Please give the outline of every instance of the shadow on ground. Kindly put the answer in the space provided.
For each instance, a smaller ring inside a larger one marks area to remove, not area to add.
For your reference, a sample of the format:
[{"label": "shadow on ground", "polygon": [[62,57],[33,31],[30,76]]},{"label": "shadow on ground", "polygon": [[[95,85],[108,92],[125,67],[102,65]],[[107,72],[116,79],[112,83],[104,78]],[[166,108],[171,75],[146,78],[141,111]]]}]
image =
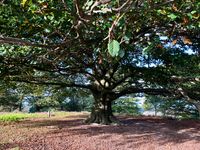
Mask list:
[{"label": "shadow on ground", "polygon": [[32,137],[28,140],[26,146],[23,142],[19,145],[25,149],[29,149],[31,147],[37,147],[37,145],[46,145],[46,149],[76,149],[82,147],[84,148],[85,142],[92,146],[88,147],[86,145],[85,149],[92,149],[96,147],[95,145],[99,143],[100,147],[103,142],[106,145],[110,145],[114,147],[119,149],[123,147],[128,149],[134,146],[138,146],[139,147],[143,145],[153,144],[154,143],[160,145],[165,145],[169,144],[169,143],[173,145],[178,144],[182,144],[187,142],[200,143],[200,121],[188,120],[183,121],[163,119],[157,118],[143,117],[139,118],[125,117],[118,117],[124,125],[101,125],[93,124],[89,125],[84,123],[86,116],[82,116],[78,117],[68,117],[63,119],[57,120],[41,120],[27,121],[23,123],[22,128],[37,128],[44,127],[54,129],[43,135],[41,135],[39,139]]}]

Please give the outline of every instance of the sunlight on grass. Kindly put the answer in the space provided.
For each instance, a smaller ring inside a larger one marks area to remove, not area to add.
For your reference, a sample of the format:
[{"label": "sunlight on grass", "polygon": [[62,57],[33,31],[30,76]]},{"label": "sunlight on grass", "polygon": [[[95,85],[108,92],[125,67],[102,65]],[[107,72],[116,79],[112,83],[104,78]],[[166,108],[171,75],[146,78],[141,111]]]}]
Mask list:
[{"label": "sunlight on grass", "polygon": [[7,121],[17,121],[27,118],[28,116],[24,114],[7,114],[3,115],[0,115],[0,121],[4,121],[2,122]]},{"label": "sunlight on grass", "polygon": [[4,114],[0,114],[0,122],[7,122],[18,121],[28,118],[32,118],[43,117],[47,116],[44,114],[40,114],[36,113],[32,114],[26,113],[6,113]]},{"label": "sunlight on grass", "polygon": [[[17,112],[19,113],[3,113],[1,114],[0,112],[0,122],[13,122],[22,120],[26,119],[37,118],[48,118],[48,112],[31,113],[21,113]],[[79,114],[79,115],[82,114],[87,114],[87,112],[81,112],[83,113],[77,112],[66,112],[62,111],[56,112],[52,111],[51,114],[51,119],[52,117],[61,118],[67,116],[75,116]]]}]

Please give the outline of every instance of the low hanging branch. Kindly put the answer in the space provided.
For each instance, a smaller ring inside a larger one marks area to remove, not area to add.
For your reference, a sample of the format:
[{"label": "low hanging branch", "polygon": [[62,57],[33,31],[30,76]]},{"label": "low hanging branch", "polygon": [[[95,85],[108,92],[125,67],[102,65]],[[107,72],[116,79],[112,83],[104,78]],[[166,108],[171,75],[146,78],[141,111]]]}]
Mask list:
[{"label": "low hanging branch", "polygon": [[176,76],[172,76],[171,79],[172,81],[177,82],[200,82],[200,77],[182,77]]},{"label": "low hanging branch", "polygon": [[64,87],[74,87],[81,88],[90,89],[93,87],[90,85],[83,84],[71,83],[67,83],[56,81],[46,81],[33,79],[31,80],[26,79],[28,80],[21,78],[12,78],[14,79],[9,79],[9,81],[21,82],[33,84],[42,85],[52,85]]},{"label": "low hanging branch", "polygon": [[72,40],[64,42],[65,43],[53,44],[47,44],[49,45],[39,44],[27,41],[22,39],[10,37],[6,37],[0,36],[0,44],[8,44],[12,45],[25,46],[38,47],[40,48],[53,49],[60,47],[64,47],[69,46],[72,42]]},{"label": "low hanging branch", "polygon": [[142,88],[130,87],[126,89],[125,89],[120,92],[116,94],[116,97],[120,97],[127,94],[139,93],[143,93],[151,95],[165,95],[163,96],[173,95],[173,93],[169,90],[162,88]]}]

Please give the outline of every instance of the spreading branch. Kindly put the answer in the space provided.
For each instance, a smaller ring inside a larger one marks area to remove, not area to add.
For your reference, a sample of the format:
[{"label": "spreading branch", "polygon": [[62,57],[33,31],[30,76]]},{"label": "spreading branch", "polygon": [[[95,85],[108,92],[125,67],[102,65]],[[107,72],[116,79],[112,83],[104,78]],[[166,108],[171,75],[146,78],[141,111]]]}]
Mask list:
[{"label": "spreading branch", "polygon": [[90,89],[93,87],[90,85],[83,84],[71,83],[66,83],[57,81],[53,82],[55,81],[50,82],[52,81],[45,81],[33,79],[32,80],[28,80],[20,78],[12,78],[14,79],[10,79],[10,81],[20,82],[33,84],[40,85],[51,85],[63,87],[74,87],[81,88]]},{"label": "spreading branch", "polygon": [[48,49],[54,49],[60,47],[64,47],[69,46],[72,41],[70,40],[71,41],[62,42],[64,43],[54,44],[48,44],[48,45],[33,43],[35,42],[30,42],[22,39],[10,37],[4,37],[0,36],[0,44],[8,44],[12,45],[25,46],[38,47]]},{"label": "spreading branch", "polygon": [[116,94],[117,99],[118,98],[124,95],[136,93],[143,93],[151,95],[163,95],[165,96],[172,95],[172,92],[166,89],[162,88],[142,88],[131,87],[127,88]]}]

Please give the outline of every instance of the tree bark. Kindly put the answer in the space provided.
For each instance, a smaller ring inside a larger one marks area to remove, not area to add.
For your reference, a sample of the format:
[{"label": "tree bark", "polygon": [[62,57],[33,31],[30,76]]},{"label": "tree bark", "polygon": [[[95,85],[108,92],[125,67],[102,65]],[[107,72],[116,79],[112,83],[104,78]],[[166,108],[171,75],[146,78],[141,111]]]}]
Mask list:
[{"label": "tree bark", "polygon": [[101,96],[101,94],[93,94],[94,96],[94,102],[92,110],[90,116],[86,121],[86,123],[95,123],[108,125],[114,123],[119,123],[119,122],[115,116],[113,115],[112,110],[112,100],[108,99],[107,96]]}]

